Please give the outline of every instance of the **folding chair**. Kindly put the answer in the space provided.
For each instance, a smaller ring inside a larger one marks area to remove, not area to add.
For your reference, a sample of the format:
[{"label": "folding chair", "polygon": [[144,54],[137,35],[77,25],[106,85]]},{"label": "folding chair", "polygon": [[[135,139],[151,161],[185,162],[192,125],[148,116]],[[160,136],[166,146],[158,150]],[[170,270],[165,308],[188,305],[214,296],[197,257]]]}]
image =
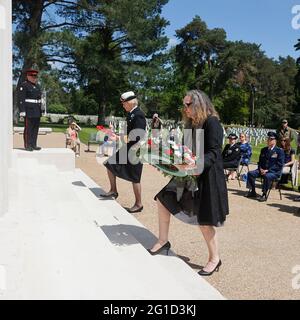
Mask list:
[{"label": "folding chair", "polygon": [[266,195],[266,200],[267,200],[270,194],[270,193],[273,188],[277,188],[279,192],[280,198],[281,201],[282,199],[281,186],[279,182],[280,182],[281,176],[280,177],[273,180],[271,184],[271,186]]},{"label": "folding chair", "polygon": [[245,166],[247,168],[247,172],[251,171],[250,170],[249,168],[249,164],[242,163],[244,164],[241,165],[240,163],[240,167],[241,167],[239,171],[239,174],[240,176]]},{"label": "folding chair", "polygon": [[229,182],[228,175],[226,171],[235,172],[236,172],[237,178],[239,185],[239,187],[241,187],[240,178],[240,173],[241,171],[239,170],[241,159],[240,159],[238,163],[237,167],[229,168],[224,169],[224,173],[226,177],[226,181]]},{"label": "folding chair", "polygon": [[90,133],[88,142],[87,146],[88,146],[87,150],[84,151],[87,152],[91,152],[90,147],[90,145],[94,145],[95,144],[99,145],[99,141],[97,141],[97,133]]}]

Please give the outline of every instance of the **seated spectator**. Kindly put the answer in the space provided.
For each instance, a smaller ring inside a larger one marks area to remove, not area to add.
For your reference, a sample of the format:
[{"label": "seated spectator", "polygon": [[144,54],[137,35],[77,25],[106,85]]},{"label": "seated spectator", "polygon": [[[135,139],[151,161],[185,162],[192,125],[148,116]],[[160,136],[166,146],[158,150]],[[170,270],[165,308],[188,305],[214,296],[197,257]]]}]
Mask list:
[{"label": "seated spectator", "polygon": [[[240,147],[238,143],[237,142],[237,135],[231,132],[228,136],[229,142],[225,147],[222,153],[224,170],[225,169],[234,168],[238,167],[241,156]],[[233,171],[229,173],[228,179],[235,179],[236,172]]]},{"label": "seated spectator", "polygon": [[239,142],[241,154],[241,160],[240,164],[243,165],[249,165],[252,154],[252,149],[251,145],[247,142],[246,135],[243,133],[241,133],[239,138],[240,140],[240,144]]},{"label": "seated spectator", "polygon": [[69,127],[67,130],[67,138],[71,147],[71,148],[75,153],[77,158],[80,154],[80,143],[79,136],[78,132],[82,129],[75,123],[77,122],[74,122],[70,123]]},{"label": "seated spectator", "polygon": [[259,201],[267,201],[267,192],[271,187],[273,179],[278,179],[281,175],[284,164],[284,153],[282,149],[276,146],[276,140],[278,139],[278,135],[274,132],[268,132],[268,139],[267,144],[269,145],[261,150],[258,165],[258,169],[248,172],[247,186],[250,190],[246,196],[246,197],[251,198],[256,198],[257,196],[255,189],[255,182],[256,178],[261,177],[263,178],[262,194],[259,199]]},{"label": "seated spectator", "polygon": [[290,140],[287,138],[282,138],[280,142],[282,148],[284,152],[284,166],[282,172],[282,176],[280,182],[281,184],[285,184],[288,183],[288,175],[291,171],[291,169],[295,161],[295,151],[292,147],[291,149]]}]

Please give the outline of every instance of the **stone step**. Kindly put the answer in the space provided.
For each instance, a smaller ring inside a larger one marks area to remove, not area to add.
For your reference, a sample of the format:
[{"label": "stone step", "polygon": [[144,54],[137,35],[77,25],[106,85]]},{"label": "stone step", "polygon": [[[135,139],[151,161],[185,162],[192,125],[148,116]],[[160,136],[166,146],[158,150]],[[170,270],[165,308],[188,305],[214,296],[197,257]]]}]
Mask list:
[{"label": "stone step", "polygon": [[177,257],[151,256],[146,250],[143,241],[154,242],[156,238],[149,231],[115,201],[100,201],[93,192],[97,193],[100,187],[80,170],[73,172],[62,172],[55,164],[43,165],[35,158],[20,158],[15,161],[16,166],[12,172],[15,177],[11,194],[16,204],[10,207],[17,212],[9,212],[0,222],[0,263],[7,271],[7,288],[4,293],[0,291],[0,299],[152,299],[222,299],[221,295],[203,280]]},{"label": "stone step", "polygon": [[13,149],[13,156],[22,159],[36,159],[40,165],[55,165],[59,171],[73,171],[75,167],[75,155],[73,151],[69,149],[65,148],[43,148],[42,150],[38,151],[29,152],[21,149]]},{"label": "stone step", "polygon": [[[183,287],[176,277],[171,276],[168,271],[158,264],[139,242],[134,238],[129,229],[137,227],[133,225],[127,225],[121,224],[115,217],[116,209],[113,214],[103,207],[103,201],[98,199],[85,187],[78,180],[74,181],[74,177],[69,177],[74,188],[74,191],[86,206],[85,214],[90,215],[92,218],[103,231],[119,253],[122,260],[123,261],[131,264],[131,272],[135,274],[136,280],[143,283],[143,290],[147,291],[153,298],[157,297],[157,291],[160,292],[159,295],[164,293],[166,286],[170,294],[175,298],[184,299],[192,299],[193,297],[186,288]],[[123,209],[120,205],[117,210]],[[127,210],[125,214],[129,215]],[[171,294],[170,291],[175,292]]]},{"label": "stone step", "polygon": [[[156,237],[139,222],[134,216],[130,214],[115,201],[109,200],[98,200],[97,195],[103,191],[92,179],[83,173],[79,168],[75,170],[76,183],[81,189],[86,191],[89,190],[94,199],[95,205],[99,207],[105,206],[109,211],[113,218],[117,220],[120,225],[119,230],[115,230],[121,234],[122,234],[120,230],[124,233],[131,236],[144,247],[143,250],[148,256],[148,252],[144,249],[150,247],[156,241]],[[182,288],[191,293],[194,299],[223,299],[222,295],[183,261],[177,257],[173,252],[169,256],[159,255],[151,257],[152,261],[156,261],[164,270],[166,272],[179,282]],[[103,225],[103,228],[108,230],[112,227]],[[86,201],[88,203],[92,203],[90,200],[90,202]]]},{"label": "stone step", "polygon": [[[107,216],[105,223],[100,220],[96,224],[94,220],[94,210],[89,210],[88,215],[86,208],[82,203],[82,195],[78,198],[73,190],[75,187],[52,166],[36,166],[36,162],[27,160],[23,164],[19,162],[21,169],[17,183],[21,183],[21,187],[15,186],[18,191],[17,196],[22,201],[27,201],[27,206],[20,215],[16,225],[2,225],[6,231],[10,227],[11,231],[2,234],[2,243],[6,243],[5,250],[1,247],[2,265],[6,266],[8,287],[2,299],[16,298],[21,299],[155,299],[192,299],[191,295],[160,267],[155,265],[154,261],[134,238],[123,233],[119,228],[118,222],[112,225],[111,217],[105,208],[100,211]],[[52,193],[54,187],[61,196],[63,201],[53,201],[58,194]],[[124,246],[118,245],[125,236],[126,242],[129,238],[131,243]],[[115,244],[108,238],[108,234],[115,236]],[[87,189],[89,198],[93,197]],[[103,228],[113,227],[108,231]],[[104,223],[100,229],[99,223]],[[90,201],[87,206],[91,205]]]}]

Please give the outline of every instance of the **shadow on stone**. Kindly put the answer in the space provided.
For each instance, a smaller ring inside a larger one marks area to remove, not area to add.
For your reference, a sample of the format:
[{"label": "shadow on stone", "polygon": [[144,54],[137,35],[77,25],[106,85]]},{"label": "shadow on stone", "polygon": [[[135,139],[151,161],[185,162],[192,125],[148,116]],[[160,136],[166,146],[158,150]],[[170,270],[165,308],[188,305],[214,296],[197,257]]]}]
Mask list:
[{"label": "shadow on stone", "polygon": [[75,181],[71,183],[73,184],[71,185],[82,187],[86,187],[86,185],[81,181]]},{"label": "shadow on stone", "polygon": [[108,238],[114,245],[119,246],[127,246],[136,244],[140,244],[146,249],[151,248],[157,239],[150,231],[145,228],[137,226],[131,225],[119,224],[121,225],[111,225],[99,226]]},{"label": "shadow on stone", "polygon": [[105,194],[106,192],[101,188],[89,188],[89,189],[97,198],[101,195],[99,194]]},{"label": "shadow on stone", "polygon": [[192,268],[195,269],[199,270],[203,268],[205,266],[203,266],[196,264],[190,262],[190,258],[185,256],[178,255],[178,259],[179,258],[182,260]]}]

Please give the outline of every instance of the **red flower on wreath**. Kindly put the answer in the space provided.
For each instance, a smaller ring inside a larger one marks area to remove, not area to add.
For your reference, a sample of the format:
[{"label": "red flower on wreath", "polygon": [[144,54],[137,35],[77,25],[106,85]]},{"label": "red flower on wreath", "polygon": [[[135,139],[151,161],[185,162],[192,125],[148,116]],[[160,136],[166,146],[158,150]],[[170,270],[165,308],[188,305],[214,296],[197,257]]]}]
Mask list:
[{"label": "red flower on wreath", "polygon": [[174,151],[171,149],[166,150],[164,151],[166,155],[171,156],[173,155]]}]

